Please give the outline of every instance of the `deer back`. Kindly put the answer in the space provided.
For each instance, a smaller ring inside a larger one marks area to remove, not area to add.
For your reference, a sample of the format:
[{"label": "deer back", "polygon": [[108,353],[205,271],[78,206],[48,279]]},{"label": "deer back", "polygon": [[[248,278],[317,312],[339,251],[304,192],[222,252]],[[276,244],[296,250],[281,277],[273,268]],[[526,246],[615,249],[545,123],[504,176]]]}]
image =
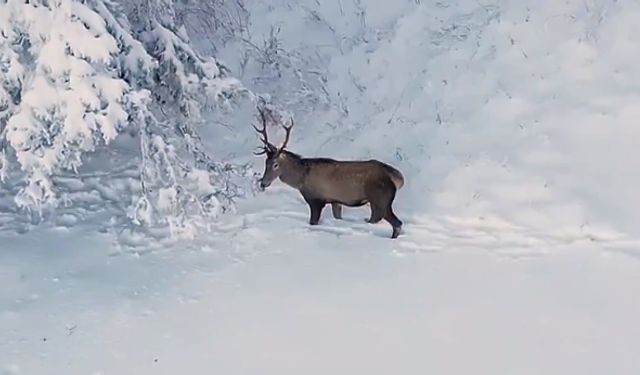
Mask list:
[{"label": "deer back", "polygon": [[341,202],[345,204],[356,204],[363,203],[367,198],[367,187],[384,180],[391,180],[398,189],[403,183],[402,175],[392,167],[375,160],[361,161],[338,161],[330,159],[306,159],[307,167],[307,172],[301,189],[313,196],[331,202]]}]

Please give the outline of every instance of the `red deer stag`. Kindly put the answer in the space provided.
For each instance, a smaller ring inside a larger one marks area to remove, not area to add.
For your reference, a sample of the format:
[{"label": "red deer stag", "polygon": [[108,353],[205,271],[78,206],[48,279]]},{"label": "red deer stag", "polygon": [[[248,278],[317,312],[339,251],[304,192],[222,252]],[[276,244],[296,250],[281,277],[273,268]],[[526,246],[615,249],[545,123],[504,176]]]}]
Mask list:
[{"label": "red deer stag", "polygon": [[332,204],[333,216],[337,219],[342,219],[342,205],[354,207],[370,204],[371,215],[367,222],[376,224],[383,219],[390,223],[393,229],[391,238],[397,238],[401,230],[402,222],[393,212],[392,205],[397,190],[404,185],[404,177],[396,168],[376,160],[360,161],[341,161],[328,158],[306,158],[285,149],[287,145],[293,125],[293,118],[288,126],[282,125],[285,131],[285,140],[279,148],[268,142],[266,114],[263,109],[258,109],[262,127],[253,126],[260,135],[263,145],[257,155],[266,154],[265,169],[259,184],[264,191],[277,177],[286,184],[298,190],[311,209],[309,224],[317,226],[323,209],[326,204]]}]

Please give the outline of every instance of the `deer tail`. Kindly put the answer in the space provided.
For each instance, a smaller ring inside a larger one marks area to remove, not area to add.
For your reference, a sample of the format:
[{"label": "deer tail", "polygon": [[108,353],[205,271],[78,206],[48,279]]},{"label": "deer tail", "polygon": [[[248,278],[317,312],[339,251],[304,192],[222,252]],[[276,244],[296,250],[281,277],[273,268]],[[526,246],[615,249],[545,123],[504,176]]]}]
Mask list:
[{"label": "deer tail", "polygon": [[389,176],[398,190],[404,185],[404,178],[401,172],[395,168],[389,165],[385,164],[384,166]]}]

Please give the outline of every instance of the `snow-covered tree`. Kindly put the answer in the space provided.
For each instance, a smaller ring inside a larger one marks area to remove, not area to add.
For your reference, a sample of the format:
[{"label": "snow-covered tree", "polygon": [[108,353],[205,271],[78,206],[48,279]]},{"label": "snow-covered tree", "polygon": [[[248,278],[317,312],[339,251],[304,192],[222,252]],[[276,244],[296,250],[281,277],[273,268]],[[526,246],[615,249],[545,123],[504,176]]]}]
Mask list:
[{"label": "snow-covered tree", "polygon": [[203,111],[222,109],[235,99],[249,93],[215,59],[202,57],[192,48],[185,30],[179,23],[172,0],[137,0],[118,3],[107,0],[0,0],[0,179],[6,181],[10,173],[18,173],[23,183],[14,200],[18,206],[40,215],[59,204],[53,176],[63,170],[76,171],[82,163],[84,154],[113,141],[124,128],[132,129],[139,141],[139,196],[134,200],[130,216],[137,224],[168,225],[174,233],[192,233],[199,222],[192,217],[210,217],[228,206],[233,197],[242,194],[242,189],[232,182],[233,177],[246,174],[246,167],[219,164],[204,152],[197,129]]}]

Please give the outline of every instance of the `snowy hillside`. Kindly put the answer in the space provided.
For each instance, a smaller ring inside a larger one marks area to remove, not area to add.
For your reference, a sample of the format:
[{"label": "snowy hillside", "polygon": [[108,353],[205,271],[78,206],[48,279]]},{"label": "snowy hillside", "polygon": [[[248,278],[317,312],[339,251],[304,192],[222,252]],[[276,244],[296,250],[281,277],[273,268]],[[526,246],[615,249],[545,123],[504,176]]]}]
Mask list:
[{"label": "snowy hillside", "polygon": [[[249,91],[269,95],[273,103],[296,118],[289,149],[304,155],[352,159],[377,158],[401,169],[407,182],[398,194],[394,209],[405,224],[401,237],[391,241],[388,224],[367,225],[368,208],[345,209],[345,220],[334,220],[326,208],[320,226],[308,226],[308,208],[297,192],[280,182],[257,194],[238,195],[234,209],[219,215],[224,202],[220,195],[205,222],[210,231],[191,238],[169,238],[125,225],[126,214],[139,193],[138,179],[162,180],[160,173],[137,174],[138,159],[131,157],[131,137],[122,134],[111,148],[101,145],[86,158],[79,175],[51,173],[51,180],[68,203],[57,208],[49,221],[36,223],[15,208],[13,196],[19,183],[11,179],[0,195],[0,326],[0,374],[425,374],[636,374],[640,369],[637,349],[640,345],[640,254],[639,171],[640,127],[637,123],[640,64],[640,4],[636,1],[386,1],[380,0],[203,2],[186,12],[189,25],[175,34],[203,53],[213,54]],[[204,152],[215,159],[218,179],[224,165],[253,165],[255,173],[262,174],[263,160],[250,154],[259,143],[251,126],[253,107],[241,101],[235,111],[205,107],[191,126],[200,133],[182,148],[196,155],[194,165],[201,168]],[[190,231],[177,197],[167,209],[170,228]],[[168,118],[146,127],[158,126],[171,158],[173,139],[162,125],[187,119],[172,111]],[[207,34],[195,15],[236,20]],[[183,177],[195,191],[212,188],[197,168]],[[184,101],[203,95],[196,84],[185,86]],[[237,82],[223,81],[220,87],[237,89]],[[253,182],[239,172],[231,181]],[[199,82],[220,78],[203,74]],[[168,25],[160,35],[173,35]]]},{"label": "snowy hillside", "polygon": [[[267,22],[280,25],[284,49],[293,48],[331,54],[326,71],[326,87],[332,109],[322,114],[312,113],[302,124],[294,147],[302,153],[346,157],[377,157],[396,163],[409,177],[409,189],[402,203],[420,212],[483,217],[572,236],[581,228],[584,235],[607,236],[617,232],[637,231],[639,219],[635,194],[639,181],[629,171],[637,169],[638,128],[635,123],[635,75],[638,57],[630,51],[636,46],[634,17],[639,13],[637,2],[593,1],[497,3],[481,6],[475,1],[458,1],[450,4],[429,2],[418,6],[410,2],[398,2],[393,8],[386,2],[361,2],[364,28],[358,28],[355,21],[328,5],[314,12],[322,21],[312,22],[309,10],[293,7],[284,22],[279,7],[266,15]],[[325,32],[330,19],[335,33]],[[356,9],[343,9],[346,15],[358,13]],[[336,41],[327,40],[333,33]]]}]

